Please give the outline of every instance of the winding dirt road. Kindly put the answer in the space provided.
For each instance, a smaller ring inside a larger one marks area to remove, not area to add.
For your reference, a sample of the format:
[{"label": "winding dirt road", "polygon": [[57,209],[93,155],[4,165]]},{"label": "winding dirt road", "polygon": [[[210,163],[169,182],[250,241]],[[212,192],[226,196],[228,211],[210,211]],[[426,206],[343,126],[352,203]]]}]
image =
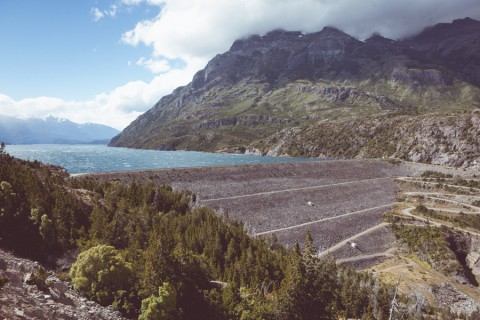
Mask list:
[{"label": "winding dirt road", "polygon": [[[463,228],[451,226],[451,225],[446,223],[434,221],[431,220],[411,213],[415,208],[416,207],[408,207],[401,210],[401,214],[405,216],[407,216],[419,221],[425,222],[438,227],[444,226],[463,232],[476,236],[480,237],[480,233],[475,232],[467,230]],[[433,208],[429,208],[429,209],[438,210],[438,209]]]}]

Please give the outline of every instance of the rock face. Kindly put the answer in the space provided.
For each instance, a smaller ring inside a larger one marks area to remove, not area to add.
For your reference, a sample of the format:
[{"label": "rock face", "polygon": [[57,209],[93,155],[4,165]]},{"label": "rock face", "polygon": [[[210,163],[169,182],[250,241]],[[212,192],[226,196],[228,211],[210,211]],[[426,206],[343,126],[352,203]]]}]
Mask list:
[{"label": "rock face", "polygon": [[479,279],[480,279],[480,239],[473,238],[472,240],[472,244],[470,248],[470,252],[468,254],[466,258],[466,262],[468,266],[472,271],[472,274]]},{"label": "rock face", "polygon": [[[319,32],[309,34],[276,30],[262,36],[256,35],[235,41],[228,51],[213,58],[204,69],[198,72],[187,86],[178,88],[171,94],[162,98],[155,106],[133,122],[119,135],[112,139],[110,146],[174,150],[179,149],[213,151],[252,146],[260,150],[270,150],[275,147],[269,144],[270,138],[286,130],[313,128],[326,121],[341,121],[397,114],[421,114],[469,111],[480,106],[480,22],[468,18],[448,24],[439,24],[410,39],[396,41],[376,35],[365,41],[360,41],[334,28],[325,28]],[[427,159],[429,157],[412,154],[411,159]],[[462,137],[460,143],[467,143],[474,138]]]},{"label": "rock face", "polygon": [[456,76],[463,80],[472,82],[478,86],[480,85],[480,66],[478,62],[480,59],[479,42],[480,26],[478,21],[469,18],[454,20],[452,24],[442,23],[426,29],[421,33],[415,37],[406,41],[413,49],[421,51],[431,60],[440,62],[444,64],[454,71]]},{"label": "rock face", "polygon": [[457,314],[463,313],[464,314],[470,314],[476,311],[480,308],[480,304],[466,295],[460,292],[450,284],[444,284],[435,287],[431,290],[436,300],[438,305],[443,308],[449,308],[452,313]]},{"label": "rock face", "polygon": [[[120,320],[124,319],[120,314],[109,307],[103,307],[92,301],[87,300],[72,289],[69,283],[60,280],[41,267],[38,263],[25,259],[18,258],[0,249],[0,278],[7,279],[6,283],[0,287],[0,319],[89,319]],[[38,274],[39,271],[47,276],[40,282],[34,279],[34,274]],[[40,289],[44,284],[45,288]]]},{"label": "rock face", "polygon": [[452,115],[446,114],[435,114],[411,116],[402,115],[365,118],[360,118],[349,120],[320,122],[315,126],[287,129],[266,139],[265,144],[267,148],[262,149],[260,144],[252,144],[247,150],[261,149],[260,153],[273,156],[286,155],[333,158],[390,157],[399,158],[411,161],[477,169],[480,169],[480,109],[472,112]]}]

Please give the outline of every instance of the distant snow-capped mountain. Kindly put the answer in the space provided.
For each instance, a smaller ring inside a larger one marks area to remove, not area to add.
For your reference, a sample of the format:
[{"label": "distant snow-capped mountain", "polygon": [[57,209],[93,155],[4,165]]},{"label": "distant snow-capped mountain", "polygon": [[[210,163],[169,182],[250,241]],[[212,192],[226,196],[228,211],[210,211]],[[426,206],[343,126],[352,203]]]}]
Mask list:
[{"label": "distant snow-capped mountain", "polygon": [[43,143],[62,144],[79,144],[90,143],[107,144],[113,136],[120,132],[116,129],[105,125],[89,123],[83,124],[75,123],[69,120],[50,116],[45,118],[22,118],[3,115],[0,115],[0,141],[11,144],[39,144]]}]

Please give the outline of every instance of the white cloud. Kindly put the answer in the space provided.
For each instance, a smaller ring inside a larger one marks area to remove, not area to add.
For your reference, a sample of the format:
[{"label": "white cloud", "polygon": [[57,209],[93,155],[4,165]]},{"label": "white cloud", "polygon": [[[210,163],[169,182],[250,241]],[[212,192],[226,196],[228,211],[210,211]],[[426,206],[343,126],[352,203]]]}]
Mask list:
[{"label": "white cloud", "polygon": [[110,8],[104,11],[105,13],[106,14],[111,17],[115,17],[117,13],[118,9],[118,6],[115,4],[114,4],[109,7]]},{"label": "white cloud", "polygon": [[144,1],[142,0],[122,0],[121,3],[128,6],[137,5],[138,5]]},{"label": "white cloud", "polygon": [[136,64],[144,67],[149,70],[153,73],[164,73],[170,71],[171,69],[170,65],[168,60],[164,59],[157,60],[151,59],[146,59],[145,57],[141,57],[141,58],[137,60]]},{"label": "white cloud", "polygon": [[153,19],[139,22],[135,28],[123,34],[122,41],[133,46],[144,44],[152,47],[156,56],[164,56],[169,59],[191,57],[200,57],[208,59],[219,53],[226,51],[235,39],[251,34],[262,33],[279,28],[309,32],[319,31],[326,25],[334,26],[360,38],[365,38],[377,31],[388,37],[396,38],[409,35],[437,22],[449,22],[456,18],[469,16],[480,19],[480,7],[477,0],[457,0],[453,1],[421,0],[386,1],[382,0],[251,0],[236,1],[226,0],[163,0],[160,14]]},{"label": "white cloud", "polygon": [[91,13],[93,15],[94,21],[98,21],[104,17],[104,13],[97,8],[92,8]]},{"label": "white cloud", "polygon": [[179,86],[185,85],[190,82],[193,73],[202,67],[203,60],[191,60],[187,68],[180,70],[172,70],[167,73],[156,76],[150,82],[136,81],[130,82],[109,92],[102,93],[87,101],[66,101],[61,99],[49,97],[42,97],[23,99],[17,101],[6,95],[0,94],[0,114],[27,117],[45,117],[50,115],[71,120],[80,123],[92,122],[105,124],[121,130],[138,116],[153,106],[161,97],[170,93]]},{"label": "white cloud", "polygon": [[117,4],[113,4],[108,7],[108,8],[104,10],[100,10],[99,8],[95,7],[91,9],[91,13],[95,22],[99,21],[100,20],[106,16],[110,17],[114,17],[116,16],[119,9],[119,7]]}]

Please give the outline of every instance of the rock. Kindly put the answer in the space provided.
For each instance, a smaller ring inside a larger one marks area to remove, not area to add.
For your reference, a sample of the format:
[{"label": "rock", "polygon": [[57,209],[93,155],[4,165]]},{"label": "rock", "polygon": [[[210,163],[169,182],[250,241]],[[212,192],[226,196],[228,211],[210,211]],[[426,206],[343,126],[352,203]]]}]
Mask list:
[{"label": "rock", "polygon": [[55,301],[58,301],[64,298],[65,297],[64,293],[54,289],[51,286],[49,289],[50,294]]},{"label": "rock", "polygon": [[249,148],[245,150],[245,154],[248,155],[261,156],[263,155],[261,151],[259,149],[255,148]]},{"label": "rock", "polygon": [[16,316],[23,317],[25,316],[24,311],[20,309],[16,308],[14,310]]},{"label": "rock", "polygon": [[23,282],[26,284],[32,284],[33,278],[33,273],[31,272],[27,273],[26,273],[23,279]]},{"label": "rock", "polygon": [[[8,286],[4,286],[0,295],[0,319],[50,319],[54,320],[67,319],[92,319],[119,320],[124,319],[118,312],[114,311],[110,308],[103,307],[81,296],[73,290],[69,290],[69,284],[53,276],[48,276],[48,271],[44,269],[37,263],[24,259],[18,258],[0,249],[0,260],[13,267],[9,270],[9,277],[11,280]],[[42,281],[50,283],[48,294],[43,293],[34,285],[26,284],[34,282],[34,274],[42,269],[46,280]]]},{"label": "rock", "polygon": [[2,258],[0,258],[0,271],[6,271],[8,267],[8,266],[7,262]]},{"label": "rock", "polygon": [[454,115],[444,114],[436,114],[412,116],[392,116],[349,119],[334,122],[326,121],[318,121],[316,126],[287,128],[262,140],[261,144],[250,144],[246,149],[251,150],[259,146],[263,149],[268,148],[264,153],[276,156],[287,153],[291,155],[308,157],[345,158],[377,158],[386,157],[404,159],[409,161],[475,169],[479,167],[480,142],[480,110],[475,110],[467,113],[459,113]]},{"label": "rock", "polygon": [[480,307],[480,303],[475,301],[463,293],[459,292],[458,290],[448,283],[444,283],[444,284],[432,287],[432,292],[434,296],[437,301],[438,305],[444,308],[449,308],[452,313],[457,314],[463,313],[468,315],[476,311]]},{"label": "rock", "polygon": [[50,287],[54,290],[55,290],[63,294],[67,291],[69,290],[69,289],[68,285],[64,282],[55,277],[48,277],[46,281],[48,283],[50,283]]},{"label": "rock", "polygon": [[472,270],[472,274],[476,276],[476,277],[480,277],[480,240],[473,238],[472,237],[472,242],[471,249],[466,258],[466,262],[468,267]]}]

